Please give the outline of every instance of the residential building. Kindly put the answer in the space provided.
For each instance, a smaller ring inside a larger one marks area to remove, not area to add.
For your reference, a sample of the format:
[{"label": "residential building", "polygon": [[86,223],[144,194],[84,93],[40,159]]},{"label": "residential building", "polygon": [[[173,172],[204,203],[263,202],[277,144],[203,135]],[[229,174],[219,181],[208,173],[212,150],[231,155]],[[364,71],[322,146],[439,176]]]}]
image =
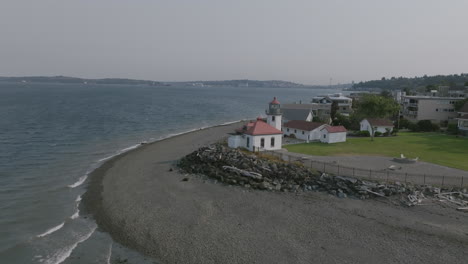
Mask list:
[{"label": "residential building", "polygon": [[289,136],[294,135],[295,138],[307,141],[314,141],[320,139],[320,129],[327,125],[323,123],[313,122],[309,122],[301,120],[293,120],[288,122],[283,125],[283,132],[285,136]]},{"label": "residential building", "polygon": [[335,93],[337,94],[332,94],[321,96],[317,96],[312,98],[312,103],[314,103],[320,105],[326,105],[331,107],[331,106],[333,102],[337,102],[338,104],[338,110],[337,112],[344,115],[349,115],[352,111],[352,98],[346,97],[345,95],[344,97],[342,93]]},{"label": "residential building", "polygon": [[457,117],[454,107],[455,102],[464,99],[462,98],[439,97],[429,96],[403,96],[402,113],[403,117],[410,121],[415,122],[422,120],[430,120],[434,123],[440,124],[452,120]]},{"label": "residential building", "polygon": [[323,143],[331,143],[346,142],[347,135],[347,131],[345,127],[341,126],[333,126],[327,125],[320,129],[320,141]]},{"label": "residential building", "polygon": [[468,102],[466,102],[459,111],[458,114],[458,119],[457,117],[459,133],[465,136],[468,136]]},{"label": "residential building", "polygon": [[290,121],[295,120],[299,120],[311,122],[313,119],[313,114],[312,109],[286,109],[282,108],[282,113],[283,115],[282,119],[284,124]]},{"label": "residential building", "polygon": [[386,132],[391,133],[393,130],[394,126],[393,122],[387,119],[369,118],[365,118],[367,119],[363,119],[360,123],[360,131],[368,131],[372,136],[373,130],[375,134],[375,132],[386,133]]},{"label": "residential building", "polygon": [[[311,121],[315,118],[319,118],[318,119],[325,123],[330,123],[331,104],[319,104],[315,103],[309,104],[304,104],[300,103],[298,104],[288,104],[282,105],[281,110],[282,108],[283,114],[284,113],[289,110],[297,110],[299,109],[304,110],[311,111],[311,117],[310,122]],[[304,120],[301,118],[302,119],[297,119],[293,116],[290,115],[289,120],[288,117],[284,117],[285,120],[282,122],[284,123],[288,121],[295,120]],[[301,115],[307,113],[303,111]],[[306,121],[309,121],[307,118]]]}]

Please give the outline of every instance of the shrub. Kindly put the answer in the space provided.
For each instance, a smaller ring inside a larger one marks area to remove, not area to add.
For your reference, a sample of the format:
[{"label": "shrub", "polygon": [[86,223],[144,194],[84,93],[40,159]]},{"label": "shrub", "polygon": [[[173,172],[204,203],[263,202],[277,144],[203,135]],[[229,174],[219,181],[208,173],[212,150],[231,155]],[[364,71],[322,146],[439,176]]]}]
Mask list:
[{"label": "shrub", "polygon": [[374,134],[375,137],[381,136],[383,134],[379,131],[375,131]]},{"label": "shrub", "polygon": [[401,118],[399,122],[399,127],[401,128],[405,128],[410,129],[410,127],[412,123],[408,120],[404,118]]},{"label": "shrub", "polygon": [[421,120],[416,123],[412,123],[410,124],[409,129],[414,132],[428,132],[437,131],[441,128],[436,124],[434,124],[429,120]]},{"label": "shrub", "polygon": [[369,131],[365,130],[367,131],[357,131],[354,135],[358,137],[370,137],[370,135]]},{"label": "shrub", "polygon": [[396,134],[400,131],[396,128],[394,128],[391,133],[391,135],[398,135]]},{"label": "shrub", "polygon": [[456,133],[457,135],[459,131],[458,130],[458,125],[456,124],[449,124],[447,128],[447,133],[456,135]]}]

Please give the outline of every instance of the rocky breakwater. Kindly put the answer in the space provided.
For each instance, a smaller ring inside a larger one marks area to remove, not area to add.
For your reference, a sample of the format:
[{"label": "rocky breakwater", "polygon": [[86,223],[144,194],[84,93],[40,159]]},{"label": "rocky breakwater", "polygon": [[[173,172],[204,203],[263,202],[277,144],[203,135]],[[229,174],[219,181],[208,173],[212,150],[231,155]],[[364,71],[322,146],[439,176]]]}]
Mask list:
[{"label": "rocky breakwater", "polygon": [[254,154],[237,149],[232,149],[220,144],[203,147],[182,158],[177,165],[184,172],[192,174],[201,174],[226,184],[242,186],[248,188],[273,191],[292,192],[317,191],[327,192],[341,198],[345,198],[349,196],[362,199],[366,199],[374,197],[397,197],[404,204],[410,206],[418,204],[429,197],[454,202],[460,206],[468,206],[468,190],[443,189],[429,186],[416,186],[397,182],[393,183],[382,183],[335,175],[326,174],[306,167],[299,161],[289,163],[274,157],[258,153]]}]

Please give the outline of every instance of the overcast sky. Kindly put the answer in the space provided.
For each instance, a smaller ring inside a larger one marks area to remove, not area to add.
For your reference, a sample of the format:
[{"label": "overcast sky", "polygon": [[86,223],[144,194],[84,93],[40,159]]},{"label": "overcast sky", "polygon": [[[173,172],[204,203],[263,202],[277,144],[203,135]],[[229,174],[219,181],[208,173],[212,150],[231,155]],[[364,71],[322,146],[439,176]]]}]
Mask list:
[{"label": "overcast sky", "polygon": [[194,80],[251,79],[267,80],[278,79],[310,84],[328,84],[331,77],[334,84],[396,76],[417,76],[468,72],[468,0],[321,0],[282,0],[165,0],[0,0],[0,76],[47,75],[62,75],[91,78],[114,77],[171,81]]}]

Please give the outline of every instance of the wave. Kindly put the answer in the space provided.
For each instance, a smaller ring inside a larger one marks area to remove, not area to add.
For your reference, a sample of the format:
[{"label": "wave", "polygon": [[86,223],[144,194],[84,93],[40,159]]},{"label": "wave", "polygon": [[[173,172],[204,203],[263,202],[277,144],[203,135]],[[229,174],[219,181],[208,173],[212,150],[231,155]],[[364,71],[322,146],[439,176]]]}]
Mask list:
[{"label": "wave", "polygon": [[39,235],[36,236],[38,237],[44,237],[50,234],[55,232],[60,229],[64,226],[65,222],[62,222],[61,224],[50,229],[49,229],[45,232]]},{"label": "wave", "polygon": [[111,262],[112,250],[113,243],[110,244],[109,252],[107,258],[107,262],[105,263],[110,264],[111,264],[110,260]]},{"label": "wave", "polygon": [[79,196],[75,199],[75,202],[79,203],[82,199],[81,195],[77,195]]},{"label": "wave", "polygon": [[85,241],[91,237],[91,236],[95,231],[97,227],[94,227],[89,233],[82,237],[75,243],[70,246],[64,248],[55,253],[51,258],[48,259],[43,263],[48,264],[59,264],[63,262],[70,256],[73,251],[78,245],[79,244]]},{"label": "wave", "polygon": [[75,188],[83,184],[87,178],[88,176],[88,174],[86,174],[82,176],[78,179],[78,181],[70,185],[67,186],[70,188]]},{"label": "wave", "polygon": [[80,211],[78,208],[77,211],[69,218],[71,219],[75,219],[79,217],[79,213]]},{"label": "wave", "polygon": [[[120,150],[116,152],[116,153],[104,158],[98,160],[98,163],[101,162],[108,160],[116,156],[131,150],[136,148],[142,145],[143,144],[139,143],[126,148]],[[141,143],[145,143],[147,142],[143,142]]]}]

